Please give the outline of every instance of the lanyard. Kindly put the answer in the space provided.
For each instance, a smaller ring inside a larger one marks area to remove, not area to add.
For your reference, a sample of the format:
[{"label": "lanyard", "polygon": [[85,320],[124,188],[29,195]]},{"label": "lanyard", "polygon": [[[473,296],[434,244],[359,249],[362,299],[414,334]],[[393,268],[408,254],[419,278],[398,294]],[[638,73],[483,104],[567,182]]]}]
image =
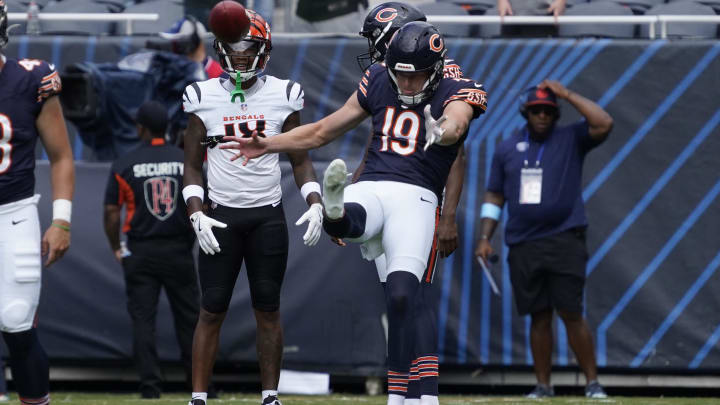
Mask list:
[{"label": "lanyard", "polygon": [[[528,165],[528,155],[530,147],[530,143],[528,131],[526,129],[525,131],[525,137],[524,142],[528,145],[526,150],[525,153],[524,166],[527,167]],[[541,144],[538,154],[536,158],[536,167],[539,167],[541,161],[545,146],[545,142]]]}]

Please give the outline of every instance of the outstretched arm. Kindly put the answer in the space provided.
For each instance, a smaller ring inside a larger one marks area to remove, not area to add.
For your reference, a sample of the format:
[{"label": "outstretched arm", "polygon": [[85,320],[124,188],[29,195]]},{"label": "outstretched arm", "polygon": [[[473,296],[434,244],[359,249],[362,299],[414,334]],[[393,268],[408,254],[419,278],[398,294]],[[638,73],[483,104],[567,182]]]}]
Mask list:
[{"label": "outstretched arm", "polygon": [[44,104],[36,121],[36,126],[50,161],[51,173],[51,180],[53,195],[53,218],[52,223],[45,233],[42,240],[42,254],[47,255],[46,266],[50,265],[62,257],[70,246],[70,225],[71,203],[74,190],[74,169],[73,158],[60,102],[58,96],[51,96]]},{"label": "outstretched arm", "polygon": [[354,92],[343,106],[337,111],[316,122],[300,126],[288,132],[268,138],[259,138],[254,132],[252,138],[243,138],[236,136],[222,138],[227,141],[233,141],[237,143],[219,145],[223,149],[237,149],[241,151],[234,159],[243,157],[247,160],[269,153],[302,151],[316,148],[325,145],[358,125],[369,115],[360,105]]},{"label": "outstretched arm", "polygon": [[443,111],[443,115],[436,120],[432,117],[429,104],[424,109],[427,142],[425,146],[426,151],[432,144],[446,145],[454,145],[465,133],[473,116],[473,109],[469,104],[463,101],[456,100],[449,103]]}]

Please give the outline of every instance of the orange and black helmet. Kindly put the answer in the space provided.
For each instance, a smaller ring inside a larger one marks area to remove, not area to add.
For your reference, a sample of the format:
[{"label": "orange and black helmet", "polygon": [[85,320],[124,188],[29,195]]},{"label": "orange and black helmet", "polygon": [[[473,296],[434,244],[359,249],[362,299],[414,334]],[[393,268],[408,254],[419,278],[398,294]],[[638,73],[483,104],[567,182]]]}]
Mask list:
[{"label": "orange and black helmet", "polygon": [[234,76],[238,73],[242,81],[251,79],[261,73],[265,68],[269,60],[272,47],[270,26],[262,16],[253,10],[245,9],[250,21],[250,28],[247,35],[239,41],[235,43],[229,43],[215,39],[214,47],[221,65],[226,72]]}]

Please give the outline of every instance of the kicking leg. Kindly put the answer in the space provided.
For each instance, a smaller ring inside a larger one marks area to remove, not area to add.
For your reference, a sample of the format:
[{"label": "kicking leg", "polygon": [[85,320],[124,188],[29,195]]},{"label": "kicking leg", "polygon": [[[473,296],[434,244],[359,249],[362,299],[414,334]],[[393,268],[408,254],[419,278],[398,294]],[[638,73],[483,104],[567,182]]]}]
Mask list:
[{"label": "kicking leg", "polygon": [[374,192],[373,182],[360,182],[345,187],[347,176],[345,163],[340,159],[335,159],[326,169],[323,182],[323,202],[325,210],[325,219],[322,224],[326,232],[331,236],[341,238],[348,238],[355,242],[364,242],[376,235],[382,230],[382,208]]}]

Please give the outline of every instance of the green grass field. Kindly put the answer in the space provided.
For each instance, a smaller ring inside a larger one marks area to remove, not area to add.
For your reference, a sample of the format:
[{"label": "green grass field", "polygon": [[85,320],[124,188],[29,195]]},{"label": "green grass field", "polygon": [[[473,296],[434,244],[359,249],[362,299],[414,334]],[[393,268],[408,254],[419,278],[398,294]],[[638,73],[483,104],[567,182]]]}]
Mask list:
[{"label": "green grass field", "polygon": [[[635,397],[615,397],[603,400],[590,400],[580,397],[558,397],[546,400],[531,400],[520,397],[459,396],[447,395],[442,397],[440,403],[444,405],[477,404],[520,405],[540,404],[547,405],[703,405],[720,404],[720,399],[710,398],[657,398]],[[174,394],[169,394],[158,400],[140,400],[137,394],[93,394],[69,392],[52,392],[52,404],[98,405],[187,405],[188,395]],[[330,396],[282,396],[283,405],[344,405],[351,404],[374,405],[384,405],[386,400],[385,396],[368,396],[335,394]],[[219,404],[229,405],[233,404],[259,404],[258,394],[233,394],[227,393],[217,400],[211,400],[208,405]]]}]

